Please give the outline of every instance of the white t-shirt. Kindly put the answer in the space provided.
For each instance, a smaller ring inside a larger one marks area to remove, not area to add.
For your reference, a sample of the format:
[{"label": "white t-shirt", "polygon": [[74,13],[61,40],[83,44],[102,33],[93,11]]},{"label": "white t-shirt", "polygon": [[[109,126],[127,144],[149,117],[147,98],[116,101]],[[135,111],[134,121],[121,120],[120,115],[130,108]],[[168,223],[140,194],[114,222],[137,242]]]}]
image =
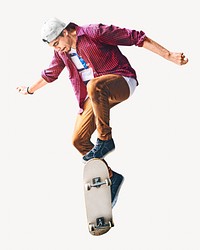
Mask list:
[{"label": "white t-shirt", "polygon": [[[77,54],[76,49],[71,48],[70,52],[69,52],[71,59],[75,65],[83,81],[83,82],[87,84],[88,81],[94,78],[93,69],[89,67],[88,66],[84,60]],[[127,77],[123,76],[123,77],[126,81],[129,87],[130,91],[130,96],[132,95],[137,85],[137,83],[135,79],[131,77]]]},{"label": "white t-shirt", "polygon": [[130,91],[130,97],[132,95],[137,85],[137,81],[133,78],[131,77],[127,77],[123,76],[123,77],[126,81],[129,87]]},{"label": "white t-shirt", "polygon": [[89,67],[88,66],[84,60],[77,54],[75,49],[71,48],[70,52],[69,52],[71,59],[75,65],[84,83],[86,83],[90,80],[94,78],[93,69]]}]

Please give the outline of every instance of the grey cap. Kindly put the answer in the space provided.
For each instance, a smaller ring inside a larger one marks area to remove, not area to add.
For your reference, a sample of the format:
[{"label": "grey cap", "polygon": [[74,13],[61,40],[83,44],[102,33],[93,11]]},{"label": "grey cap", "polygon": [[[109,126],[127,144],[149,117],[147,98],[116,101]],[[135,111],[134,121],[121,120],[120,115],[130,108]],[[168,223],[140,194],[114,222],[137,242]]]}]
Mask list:
[{"label": "grey cap", "polygon": [[64,29],[66,28],[67,24],[66,24],[58,19],[54,17],[49,19],[43,24],[41,32],[42,40],[47,41],[49,43],[56,39],[60,34],[63,30]]}]

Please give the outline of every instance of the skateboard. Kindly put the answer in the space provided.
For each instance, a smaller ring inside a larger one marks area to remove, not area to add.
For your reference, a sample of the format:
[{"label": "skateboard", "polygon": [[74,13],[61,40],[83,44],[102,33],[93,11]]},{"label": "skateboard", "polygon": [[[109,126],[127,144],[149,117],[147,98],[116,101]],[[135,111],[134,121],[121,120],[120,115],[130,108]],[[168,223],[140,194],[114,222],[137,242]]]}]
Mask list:
[{"label": "skateboard", "polygon": [[84,188],[84,192],[86,212],[88,227],[89,232],[93,235],[98,236],[96,235],[101,235],[106,233],[114,226],[112,212],[111,197],[111,193],[110,189],[111,181],[109,177],[109,173],[106,165],[103,160],[94,158],[90,160],[85,164],[84,169],[83,176]]}]

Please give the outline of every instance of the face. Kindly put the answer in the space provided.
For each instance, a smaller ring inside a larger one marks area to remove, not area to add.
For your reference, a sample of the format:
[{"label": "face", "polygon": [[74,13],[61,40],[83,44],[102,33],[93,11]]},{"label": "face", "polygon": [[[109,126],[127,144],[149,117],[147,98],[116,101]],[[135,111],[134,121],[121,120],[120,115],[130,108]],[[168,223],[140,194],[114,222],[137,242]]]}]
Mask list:
[{"label": "face", "polygon": [[72,40],[67,31],[65,29],[63,32],[63,36],[60,36],[51,42],[50,41],[49,46],[54,48],[57,52],[67,52],[71,50],[72,44]]}]

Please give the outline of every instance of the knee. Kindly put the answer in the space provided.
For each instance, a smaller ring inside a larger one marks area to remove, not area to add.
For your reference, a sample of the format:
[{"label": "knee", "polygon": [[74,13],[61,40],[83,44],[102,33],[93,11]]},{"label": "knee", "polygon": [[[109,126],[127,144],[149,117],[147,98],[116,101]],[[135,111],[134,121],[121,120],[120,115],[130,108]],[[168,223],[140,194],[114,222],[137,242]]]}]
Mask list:
[{"label": "knee", "polygon": [[102,87],[101,81],[97,78],[94,78],[90,80],[87,85],[87,89],[88,95],[89,97],[93,97],[96,96],[97,93],[101,91]]},{"label": "knee", "polygon": [[77,136],[73,136],[72,140],[72,144],[80,153],[81,145],[80,138],[76,135]]}]

